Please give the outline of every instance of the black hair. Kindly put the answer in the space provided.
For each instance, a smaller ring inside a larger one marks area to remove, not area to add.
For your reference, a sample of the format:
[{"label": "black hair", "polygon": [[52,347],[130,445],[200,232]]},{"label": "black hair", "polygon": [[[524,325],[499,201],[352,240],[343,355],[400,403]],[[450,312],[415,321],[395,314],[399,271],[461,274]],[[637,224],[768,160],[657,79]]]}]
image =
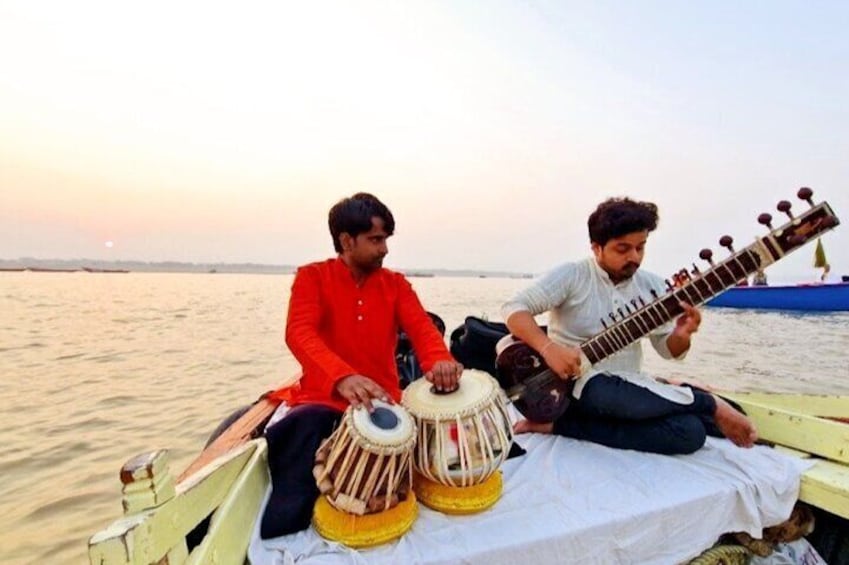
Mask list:
[{"label": "black hair", "polygon": [[347,233],[353,237],[372,230],[372,217],[378,217],[384,221],[384,229],[389,236],[393,234],[395,225],[394,218],[391,212],[379,199],[368,193],[361,192],[339,201],[329,210],[328,223],[335,251],[341,253],[342,247],[338,237],[343,233]]},{"label": "black hair", "polygon": [[645,231],[651,232],[656,229],[659,219],[656,205],[649,202],[634,201],[626,197],[611,198],[601,203],[589,217],[588,226],[590,241],[603,246],[611,239],[623,236],[634,232]]}]

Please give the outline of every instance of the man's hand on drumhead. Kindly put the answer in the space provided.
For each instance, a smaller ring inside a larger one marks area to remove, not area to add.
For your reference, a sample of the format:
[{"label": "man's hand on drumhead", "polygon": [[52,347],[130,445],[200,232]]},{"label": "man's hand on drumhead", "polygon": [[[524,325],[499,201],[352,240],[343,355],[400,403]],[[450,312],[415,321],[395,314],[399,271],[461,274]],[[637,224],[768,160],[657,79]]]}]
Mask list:
[{"label": "man's hand on drumhead", "polygon": [[456,389],[464,368],[462,364],[452,361],[442,360],[435,363],[431,369],[424,376],[428,381],[432,383],[437,390],[446,392],[450,392]]},{"label": "man's hand on drumhead", "polygon": [[335,388],[338,394],[344,398],[355,408],[357,408],[362,405],[371,413],[374,409],[370,399],[378,399],[388,403],[392,403],[392,399],[383,388],[370,378],[358,374],[354,374],[341,379],[336,383]]}]

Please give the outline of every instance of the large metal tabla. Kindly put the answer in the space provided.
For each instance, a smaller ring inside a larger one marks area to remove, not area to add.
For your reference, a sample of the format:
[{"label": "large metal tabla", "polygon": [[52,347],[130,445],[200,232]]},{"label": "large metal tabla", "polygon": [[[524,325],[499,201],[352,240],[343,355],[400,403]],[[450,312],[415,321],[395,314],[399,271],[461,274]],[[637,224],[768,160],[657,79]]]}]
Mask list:
[{"label": "large metal tabla", "polygon": [[414,381],[404,390],[402,403],[415,418],[418,431],[418,438],[413,459],[416,474],[414,486],[419,501],[433,508],[449,513],[471,513],[487,508],[496,502],[501,492],[501,475],[497,471],[509,453],[513,436],[503,391],[492,377],[482,371],[465,370],[460,380],[458,390],[448,393],[439,393],[424,379]]},{"label": "large metal tabla", "polygon": [[401,407],[373,399],[375,410],[371,413],[364,409],[347,408],[339,427],[321,445],[317,451],[313,473],[322,496],[318,500],[314,510],[313,525],[322,536],[352,547],[367,547],[395,539],[410,529],[417,514],[416,500],[412,490],[412,472],[411,461],[416,438],[416,428],[413,418]]}]

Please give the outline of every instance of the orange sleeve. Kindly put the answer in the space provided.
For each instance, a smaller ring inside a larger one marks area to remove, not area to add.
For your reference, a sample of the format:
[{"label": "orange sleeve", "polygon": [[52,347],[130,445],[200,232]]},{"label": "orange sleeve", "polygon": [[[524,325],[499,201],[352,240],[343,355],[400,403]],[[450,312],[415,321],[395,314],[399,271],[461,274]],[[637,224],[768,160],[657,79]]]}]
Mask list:
[{"label": "orange sleeve", "polygon": [[300,268],[297,272],[292,287],[286,324],[286,342],[296,359],[301,363],[304,373],[318,376],[321,381],[322,390],[330,399],[335,389],[335,384],[342,378],[356,373],[356,371],[329,348],[318,332],[322,309],[319,273],[314,268]]},{"label": "orange sleeve", "polygon": [[399,324],[410,339],[417,358],[423,371],[428,372],[436,362],[442,360],[453,360],[439,332],[436,328],[409,282],[402,275],[398,275],[399,295],[399,304],[398,308]]}]

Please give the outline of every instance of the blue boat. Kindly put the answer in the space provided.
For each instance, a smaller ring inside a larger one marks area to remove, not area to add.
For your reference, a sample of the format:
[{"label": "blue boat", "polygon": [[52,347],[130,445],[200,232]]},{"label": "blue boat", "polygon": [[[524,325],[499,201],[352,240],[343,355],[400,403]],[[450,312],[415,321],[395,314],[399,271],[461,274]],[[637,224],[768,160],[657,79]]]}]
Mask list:
[{"label": "blue boat", "polygon": [[840,283],[787,285],[783,286],[745,286],[733,287],[707,302],[708,306],[719,307],[776,310],[813,311],[849,311],[849,281]]}]

